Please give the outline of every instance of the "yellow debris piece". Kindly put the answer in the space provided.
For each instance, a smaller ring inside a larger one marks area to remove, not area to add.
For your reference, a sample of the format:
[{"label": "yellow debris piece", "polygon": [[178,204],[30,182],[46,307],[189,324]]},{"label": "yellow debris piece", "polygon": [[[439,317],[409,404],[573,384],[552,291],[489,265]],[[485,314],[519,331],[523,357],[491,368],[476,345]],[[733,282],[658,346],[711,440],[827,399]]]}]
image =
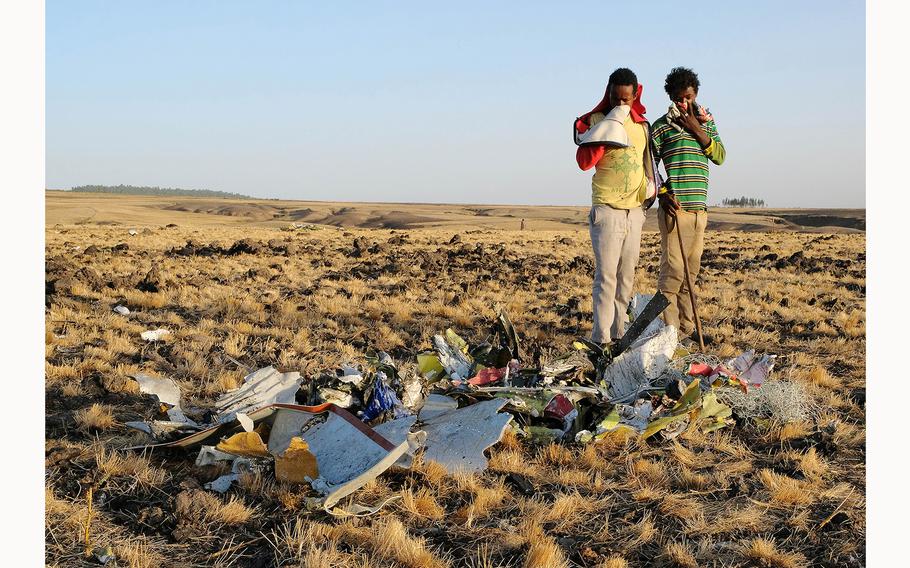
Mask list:
[{"label": "yellow debris piece", "polygon": [[306,476],[313,480],[319,476],[316,458],[309,450],[307,442],[298,437],[293,437],[287,450],[275,458],[275,475],[278,480],[295,483],[306,483]]},{"label": "yellow debris piece", "polygon": [[228,453],[240,456],[266,458],[270,457],[268,450],[259,433],[254,432],[244,432],[238,433],[219,443],[216,447],[217,450]]},{"label": "yellow debris piece", "polygon": [[440,378],[445,372],[445,370],[436,354],[428,353],[423,353],[417,355],[419,373],[430,381]]}]

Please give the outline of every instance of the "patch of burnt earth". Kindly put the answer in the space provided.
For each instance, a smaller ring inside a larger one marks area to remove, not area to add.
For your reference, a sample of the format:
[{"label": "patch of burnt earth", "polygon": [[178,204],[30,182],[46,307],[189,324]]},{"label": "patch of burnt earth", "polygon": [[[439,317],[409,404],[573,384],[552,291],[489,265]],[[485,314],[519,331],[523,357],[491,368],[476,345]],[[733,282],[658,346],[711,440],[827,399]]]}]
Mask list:
[{"label": "patch of burnt earth", "polygon": [[200,256],[205,257],[212,256],[216,254],[223,254],[223,250],[221,247],[209,244],[201,244],[189,239],[183,247],[171,249],[166,253],[172,256]]},{"label": "patch of burnt earth", "polygon": [[405,245],[411,243],[409,233],[401,233],[393,235],[387,242],[387,244],[395,246]]},{"label": "patch of burnt earth", "polygon": [[[164,253],[170,256],[182,256],[186,257],[199,256],[212,256],[216,255],[231,256],[246,254],[265,254],[273,252],[272,248],[260,241],[256,241],[252,239],[243,239],[236,241],[229,247],[225,248],[215,244],[200,244],[191,239],[183,246],[170,249]],[[289,249],[287,242],[281,245],[281,253],[287,253]],[[275,241],[277,246],[280,241]],[[293,246],[289,248],[296,250]]]},{"label": "patch of burnt earth", "polygon": [[839,449],[835,435],[836,429],[832,424],[831,426],[821,426],[807,436],[788,440],[784,444],[787,448],[803,451],[813,448],[822,455],[827,457],[837,455]]},{"label": "patch of burnt earth", "polygon": [[780,217],[795,224],[810,227],[842,227],[866,231],[866,221],[864,217],[847,217],[831,215],[811,215],[785,214],[775,213],[775,216]]},{"label": "patch of burnt earth", "polygon": [[72,396],[65,395],[60,387],[48,388],[45,393],[46,439],[92,440],[96,432],[76,430],[75,413],[97,403],[109,406],[116,421],[120,423],[151,418],[164,418],[154,397],[128,392],[130,379],[116,374],[105,374],[93,372],[78,381],[80,386],[80,394]]},{"label": "patch of burnt earth", "polygon": [[177,525],[177,518],[174,512],[173,499],[169,490],[179,490],[179,486],[171,483],[169,487],[147,489],[141,486],[122,494],[115,488],[97,492],[95,505],[98,510],[106,512],[136,535],[170,538]]},{"label": "patch of burnt earth", "polygon": [[293,256],[298,254],[300,249],[299,245],[292,241],[284,241],[276,239],[272,239],[268,241],[268,246],[273,254],[282,254],[286,256]]},{"label": "patch of burnt earth", "polygon": [[94,291],[100,290],[106,284],[100,273],[90,267],[86,266],[73,272],[68,269],[58,269],[51,273],[46,273],[45,290],[47,306],[55,300],[59,304],[62,300],[60,296],[66,296],[78,300],[89,300],[75,295],[74,290],[76,286],[82,285]]},{"label": "patch of burnt earth", "polygon": [[53,475],[56,492],[69,499],[81,497],[89,487],[93,487],[93,507],[134,536],[161,537],[174,543],[172,535],[177,523],[175,508],[175,498],[185,486],[202,487],[188,473],[193,464],[171,452],[158,452],[149,455],[151,466],[164,469],[168,472],[163,483],[153,487],[134,481],[124,476],[107,477],[98,474],[95,452],[91,446],[73,447],[51,447],[46,453],[45,466],[49,473]]},{"label": "patch of burnt earth", "polygon": [[230,256],[244,254],[258,254],[267,252],[267,247],[260,242],[249,239],[243,239],[235,242],[224,254]]},{"label": "patch of burnt earth", "polygon": [[[105,286],[110,289],[127,289],[136,287],[141,279],[145,277],[137,273],[130,273],[126,274],[107,275],[106,278]],[[120,302],[121,303],[126,301],[121,299]]]},{"label": "patch of burnt earth", "polygon": [[154,293],[159,291],[165,287],[165,280],[157,265],[149,270],[141,281],[136,286],[137,289],[141,291]]},{"label": "patch of burnt earth", "polygon": [[383,252],[383,246],[379,242],[373,241],[369,242],[363,237],[356,237],[352,243],[352,248],[347,252],[351,257],[358,258],[370,255],[377,255]]},{"label": "patch of burnt earth", "polygon": [[[848,277],[865,278],[865,254],[860,254],[853,258],[836,258],[829,256],[808,256],[802,249],[785,256],[775,252],[768,252],[764,254],[749,255],[741,252],[726,252],[706,247],[702,255],[702,267],[716,273],[724,271],[737,271],[742,272],[759,269],[789,270],[807,274],[830,273],[835,279]],[[759,252],[770,251],[771,247],[765,246],[758,248]]]},{"label": "patch of burnt earth", "polygon": [[866,285],[850,282],[837,282],[836,285],[845,289],[851,292],[854,292],[863,297],[865,297],[866,293]]}]

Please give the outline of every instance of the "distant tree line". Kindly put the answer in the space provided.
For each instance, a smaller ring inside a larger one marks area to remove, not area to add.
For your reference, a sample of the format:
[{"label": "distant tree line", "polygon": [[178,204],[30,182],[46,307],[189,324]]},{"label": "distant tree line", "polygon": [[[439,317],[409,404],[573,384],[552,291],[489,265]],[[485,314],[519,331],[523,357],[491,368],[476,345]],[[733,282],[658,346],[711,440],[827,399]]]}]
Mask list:
[{"label": "distant tree line", "polygon": [[743,196],[739,198],[724,198],[722,201],[722,205],[728,207],[765,207],[765,203],[763,199],[753,198]]},{"label": "distant tree line", "polygon": [[252,199],[250,196],[234,193],[212,190],[200,189],[163,188],[155,186],[134,186],[121,184],[116,186],[92,185],[86,185],[73,187],[71,191],[78,192],[142,195],[187,196],[225,198],[233,198]]}]

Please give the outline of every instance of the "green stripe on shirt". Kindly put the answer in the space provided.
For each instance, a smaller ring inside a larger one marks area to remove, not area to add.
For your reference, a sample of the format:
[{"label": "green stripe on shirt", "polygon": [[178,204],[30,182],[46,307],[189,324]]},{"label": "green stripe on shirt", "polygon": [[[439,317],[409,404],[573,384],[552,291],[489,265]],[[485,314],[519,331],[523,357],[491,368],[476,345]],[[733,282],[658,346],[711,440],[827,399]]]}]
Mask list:
[{"label": "green stripe on shirt", "polygon": [[707,210],[707,196],[709,173],[708,159],[719,166],[725,159],[725,149],[717,132],[716,123],[712,119],[702,126],[712,141],[708,148],[702,149],[699,143],[687,132],[679,132],[669,124],[665,114],[653,124],[652,131],[652,139],[658,159],[663,161],[668,176],[669,186],[685,211]]}]

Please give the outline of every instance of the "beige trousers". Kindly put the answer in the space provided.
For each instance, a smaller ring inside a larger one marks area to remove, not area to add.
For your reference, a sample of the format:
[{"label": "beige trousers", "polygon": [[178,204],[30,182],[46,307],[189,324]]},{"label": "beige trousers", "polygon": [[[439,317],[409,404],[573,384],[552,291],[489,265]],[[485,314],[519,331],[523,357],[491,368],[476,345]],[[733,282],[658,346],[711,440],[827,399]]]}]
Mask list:
[{"label": "beige trousers", "polygon": [[632,297],[634,274],[639,258],[642,227],[645,219],[645,212],[641,207],[625,210],[602,205],[592,206],[589,216],[589,226],[595,261],[595,272],[593,284],[593,320],[592,341],[603,343],[620,338],[624,333],[627,307]]},{"label": "beige trousers", "polygon": [[675,326],[681,336],[691,334],[695,328],[694,312],[686,283],[683,259],[680,249],[677,229],[681,232],[684,250],[687,258],[690,278],[697,296],[696,280],[700,270],[704,241],[704,234],[707,223],[707,211],[688,212],[678,209],[676,219],[667,215],[662,206],[658,212],[658,222],[661,239],[661,250],[660,269],[658,279],[658,288],[670,301],[662,316],[666,324]]}]

